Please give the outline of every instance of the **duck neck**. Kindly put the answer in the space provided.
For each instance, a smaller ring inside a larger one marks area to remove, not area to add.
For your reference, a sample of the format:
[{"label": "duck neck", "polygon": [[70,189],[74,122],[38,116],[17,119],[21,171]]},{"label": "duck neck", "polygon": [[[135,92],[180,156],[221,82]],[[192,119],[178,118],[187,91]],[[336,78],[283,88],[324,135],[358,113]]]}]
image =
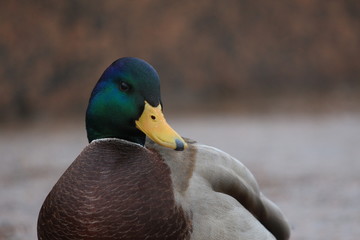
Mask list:
[{"label": "duck neck", "polygon": [[116,125],[108,122],[94,121],[91,117],[87,116],[86,119],[86,127],[87,135],[89,143],[94,140],[106,138],[116,138],[125,140],[139,144],[144,146],[146,137],[146,135],[134,126],[129,126],[125,124],[120,124],[122,123]]}]

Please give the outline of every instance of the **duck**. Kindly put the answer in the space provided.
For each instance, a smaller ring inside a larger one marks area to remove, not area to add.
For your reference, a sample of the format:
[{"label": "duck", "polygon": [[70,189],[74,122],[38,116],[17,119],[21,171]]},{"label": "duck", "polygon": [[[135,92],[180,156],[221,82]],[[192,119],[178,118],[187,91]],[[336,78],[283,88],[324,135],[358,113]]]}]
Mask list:
[{"label": "duck", "polygon": [[86,125],[88,144],[63,174],[46,197],[38,215],[37,229],[38,239],[42,240],[117,239],[164,239],[221,240],[289,239],[290,235],[289,223],[279,208],[261,192],[254,176],[239,160],[218,149],[181,136],[168,124],[164,116],[160,92],[160,79],[156,70],[144,60],[132,57],[123,57],[112,63],[103,73],[91,93],[86,112]]}]

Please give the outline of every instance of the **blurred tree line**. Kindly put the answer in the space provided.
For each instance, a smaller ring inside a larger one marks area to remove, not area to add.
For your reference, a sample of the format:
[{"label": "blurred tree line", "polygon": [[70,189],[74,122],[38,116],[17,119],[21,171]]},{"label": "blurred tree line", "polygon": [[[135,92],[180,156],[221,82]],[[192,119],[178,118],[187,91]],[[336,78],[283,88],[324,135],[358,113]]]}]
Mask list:
[{"label": "blurred tree line", "polygon": [[233,0],[219,1],[215,0],[183,1],[149,0],[140,1],[52,0],[17,1],[2,0],[0,4],[0,121],[29,118],[40,115],[83,115],[92,88],[105,68],[119,57],[132,56],[143,58],[152,64],[159,72],[162,82],[162,89],[165,106],[184,108],[211,108],[212,104],[222,106],[232,103],[237,106],[239,102],[254,102],[247,99],[262,99],[281,98],[286,99],[296,96],[300,98],[330,96],[359,96],[360,91],[360,0],[292,0],[269,1]]}]

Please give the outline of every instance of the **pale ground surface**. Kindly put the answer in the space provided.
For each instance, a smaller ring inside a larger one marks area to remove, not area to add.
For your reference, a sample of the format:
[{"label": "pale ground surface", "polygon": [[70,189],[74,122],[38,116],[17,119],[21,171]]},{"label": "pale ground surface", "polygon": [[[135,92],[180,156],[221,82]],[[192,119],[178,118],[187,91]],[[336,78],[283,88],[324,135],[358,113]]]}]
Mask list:
[{"label": "pale ground surface", "polygon": [[[238,158],[251,170],[257,179],[263,192],[281,208],[292,224],[292,239],[299,240],[305,239],[350,240],[359,239],[360,233],[360,114],[339,113],[313,116],[297,114],[291,115],[232,116],[219,114],[209,117],[170,118],[169,122],[180,134],[219,148]],[[63,124],[38,124],[22,129],[0,128],[0,240],[20,240],[36,239],[36,224],[38,211],[45,197],[56,181],[87,143],[83,123],[78,122]]]}]

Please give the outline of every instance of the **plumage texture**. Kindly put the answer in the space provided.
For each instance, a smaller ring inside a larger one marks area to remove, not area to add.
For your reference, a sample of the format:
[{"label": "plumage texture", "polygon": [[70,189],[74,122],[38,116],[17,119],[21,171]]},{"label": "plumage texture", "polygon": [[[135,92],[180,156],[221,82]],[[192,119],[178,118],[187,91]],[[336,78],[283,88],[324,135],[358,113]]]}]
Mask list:
[{"label": "plumage texture", "polygon": [[105,139],[92,142],[77,158],[59,180],[47,197],[40,212],[38,223],[38,236],[40,240],[107,239],[181,239],[204,240],[231,240],[288,239],[290,233],[288,223],[278,208],[261,193],[254,177],[241,162],[220,150],[188,140],[189,149],[179,152],[159,146],[148,139],[145,148],[137,144],[117,139]]},{"label": "plumage texture", "polygon": [[193,225],[193,231],[190,239],[199,240],[223,240],[244,239],[248,240],[271,239],[289,239],[290,232],[289,225],[278,207],[274,204],[261,193],[254,177],[246,167],[241,162],[218,149],[187,140],[189,147],[186,151],[180,152],[176,152],[158,145],[148,139],[146,146],[151,149],[160,153],[171,170],[175,196],[176,201],[183,207],[185,211],[191,212]]},{"label": "plumage texture", "polygon": [[108,139],[93,142],[88,145],[61,177],[47,197],[40,212],[38,223],[38,237],[43,240],[108,239],[127,239],[131,240],[142,239],[189,239],[191,230],[191,224],[188,216],[186,216],[182,208],[175,203],[170,176],[170,170],[156,152],[148,150],[140,145],[121,140]]}]

